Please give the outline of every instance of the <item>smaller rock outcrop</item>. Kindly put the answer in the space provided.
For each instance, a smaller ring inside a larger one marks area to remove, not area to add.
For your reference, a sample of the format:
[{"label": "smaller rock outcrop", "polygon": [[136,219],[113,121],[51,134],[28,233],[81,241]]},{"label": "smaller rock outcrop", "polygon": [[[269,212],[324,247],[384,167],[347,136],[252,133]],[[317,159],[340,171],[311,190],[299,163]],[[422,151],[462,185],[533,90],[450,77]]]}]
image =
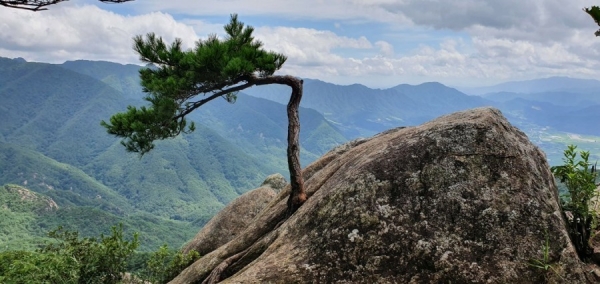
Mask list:
[{"label": "smaller rock outcrop", "polygon": [[283,175],[277,173],[267,177],[261,186],[266,186],[271,188],[277,193],[279,193],[287,184],[287,182],[283,176]]},{"label": "smaller rock outcrop", "polygon": [[40,212],[45,212],[54,211],[60,208],[55,201],[51,198],[38,193],[32,191],[28,189],[18,185],[9,184],[4,186],[4,190],[8,195],[12,195],[17,198],[19,202],[28,204],[27,208],[31,207],[33,211]]},{"label": "smaller rock outcrop", "polygon": [[260,187],[252,190],[242,195],[231,202],[207,223],[194,238],[194,239],[184,246],[182,252],[186,254],[193,250],[197,251],[201,256],[207,254],[236,237],[239,233],[245,229],[254,218],[277,194],[287,183],[281,174],[274,174],[267,177]]}]

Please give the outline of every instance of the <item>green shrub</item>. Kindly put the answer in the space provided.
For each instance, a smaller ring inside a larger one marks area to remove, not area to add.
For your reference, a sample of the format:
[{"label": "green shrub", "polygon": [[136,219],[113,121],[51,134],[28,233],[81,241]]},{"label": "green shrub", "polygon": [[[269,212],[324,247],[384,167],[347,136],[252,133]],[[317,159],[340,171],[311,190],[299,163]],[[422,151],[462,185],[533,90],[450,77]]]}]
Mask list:
[{"label": "green shrub", "polygon": [[146,264],[146,268],[142,273],[141,278],[152,283],[166,283],[174,278],[183,270],[199,258],[198,252],[192,251],[185,256],[181,251],[170,251],[167,245],[163,245],[155,252],[151,254]]},{"label": "green shrub", "polygon": [[0,283],[56,283],[75,284],[79,278],[77,266],[79,265],[76,260],[66,255],[47,253],[20,251],[8,251],[0,253]]},{"label": "green shrub", "polygon": [[[589,161],[589,151],[579,151],[580,159],[577,158],[576,146],[570,144],[564,152],[564,165],[552,167],[551,170],[555,177],[567,186],[568,194],[562,197],[562,209],[569,224],[569,234],[581,259],[585,260],[589,258],[593,252],[589,244],[592,227],[595,217],[595,213],[590,208],[590,201],[596,193],[596,183],[595,185],[596,173],[595,168]],[[571,216],[566,212],[570,212]]]},{"label": "green shrub", "polygon": [[90,238],[79,238],[78,233],[64,230],[60,227],[48,234],[55,241],[34,252],[10,251],[0,254],[0,283],[118,283],[126,270],[126,264],[128,259],[139,245],[137,233],[130,242],[123,239],[123,227],[121,223],[119,226],[112,226],[111,235],[107,236],[101,235],[100,239]]},{"label": "green shrub", "polygon": [[130,241],[125,240],[123,234],[123,224],[111,227],[111,234],[107,236],[103,235],[98,238],[80,238],[78,232],[65,230],[61,227],[47,234],[54,240],[36,251],[12,251],[0,252],[0,283],[63,283],[67,284],[84,283],[119,283],[122,279],[125,272],[134,272],[137,278],[154,283],[166,283],[177,276],[184,269],[199,258],[199,254],[195,250],[184,256],[180,251],[169,250],[168,246],[164,245],[154,252],[134,253],[139,245],[137,233]]}]

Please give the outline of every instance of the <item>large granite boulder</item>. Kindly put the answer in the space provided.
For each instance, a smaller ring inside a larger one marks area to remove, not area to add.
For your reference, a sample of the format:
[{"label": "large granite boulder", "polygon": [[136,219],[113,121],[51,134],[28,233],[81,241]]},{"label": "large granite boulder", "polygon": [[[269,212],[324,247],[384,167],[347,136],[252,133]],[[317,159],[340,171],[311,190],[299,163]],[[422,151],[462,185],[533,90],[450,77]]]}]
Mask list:
[{"label": "large granite boulder", "polygon": [[194,238],[183,247],[182,252],[186,254],[193,250],[197,251],[202,256],[214,250],[220,246],[227,243],[243,231],[256,216],[276,195],[286,184],[285,178],[280,174],[273,174],[266,178],[261,187],[249,191],[237,198],[231,202],[208,222],[198,233]]},{"label": "large granite boulder", "polygon": [[[595,281],[587,268],[579,259],[569,239],[559,208],[557,190],[544,155],[522,132],[510,125],[497,109],[481,108],[444,116],[420,126],[387,131],[368,140],[356,141],[333,150],[303,170],[309,199],[290,218],[286,217],[286,200],[290,189],[289,185],[234,239],[205,256],[182,272],[172,283],[186,283],[223,281],[227,283],[540,283],[547,282],[582,283]],[[547,239],[549,244],[547,257],[543,256]]]}]

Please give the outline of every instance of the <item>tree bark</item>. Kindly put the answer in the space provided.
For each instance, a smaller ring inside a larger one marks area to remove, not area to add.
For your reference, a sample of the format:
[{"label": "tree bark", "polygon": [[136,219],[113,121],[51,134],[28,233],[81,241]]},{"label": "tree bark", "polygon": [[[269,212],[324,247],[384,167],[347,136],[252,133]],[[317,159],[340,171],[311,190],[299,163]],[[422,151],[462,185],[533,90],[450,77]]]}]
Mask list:
[{"label": "tree bark", "polygon": [[234,81],[232,84],[238,84],[233,87],[222,89],[206,98],[198,101],[192,104],[172,119],[177,121],[201,106],[217,98],[227,94],[237,92],[253,86],[276,84],[286,85],[292,88],[289,102],[287,106],[288,124],[288,145],[287,150],[288,166],[290,174],[290,181],[292,190],[288,200],[288,216],[294,213],[305,201],[307,197],[305,192],[299,155],[300,151],[299,140],[300,125],[299,116],[299,106],[303,93],[303,80],[292,76],[287,75],[283,76],[279,75],[267,76],[269,77],[242,76]]},{"label": "tree bark", "polygon": [[303,89],[302,87],[303,81],[297,79],[293,81],[292,91],[289,102],[287,106],[288,123],[288,146],[287,151],[288,161],[288,165],[290,173],[291,193],[288,200],[288,215],[292,214],[305,202],[307,197],[304,188],[304,182],[302,176],[302,172],[299,155],[300,150],[299,141],[300,126],[299,117],[299,106],[302,96]]},{"label": "tree bark", "polygon": [[287,106],[288,124],[288,145],[287,150],[288,166],[290,174],[291,193],[287,201],[288,209],[287,215],[289,216],[295,212],[307,199],[304,187],[304,182],[302,176],[302,171],[299,154],[300,153],[299,136],[300,130],[299,111],[299,107],[303,92],[303,80],[297,78],[292,76],[272,76],[264,78],[257,79],[256,85],[275,84],[284,84],[292,87],[292,92]]}]

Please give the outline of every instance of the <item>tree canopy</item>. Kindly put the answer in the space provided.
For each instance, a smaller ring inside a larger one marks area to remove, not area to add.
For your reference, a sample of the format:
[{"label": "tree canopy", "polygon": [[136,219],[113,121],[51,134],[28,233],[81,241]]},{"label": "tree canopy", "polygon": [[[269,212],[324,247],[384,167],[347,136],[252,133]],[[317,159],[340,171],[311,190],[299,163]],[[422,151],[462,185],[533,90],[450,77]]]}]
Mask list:
[{"label": "tree canopy", "polygon": [[[593,7],[587,8],[582,9],[591,16],[596,23],[597,24],[600,26],[600,7],[596,6],[591,6]],[[600,29],[595,32],[595,34],[596,36],[600,36]]]},{"label": "tree canopy", "polygon": [[186,115],[208,102],[218,98],[223,98],[230,102],[235,102],[237,92],[255,85],[276,84],[284,84],[293,88],[287,108],[288,116],[288,147],[287,151],[292,191],[288,204],[292,213],[306,198],[303,188],[299,158],[299,124],[298,109],[302,94],[302,80],[291,76],[273,75],[285,64],[286,58],[283,54],[265,50],[262,43],[253,37],[253,27],[244,25],[234,13],[225,27],[226,36],[223,40],[213,34],[206,39],[197,41],[193,49],[183,51],[181,38],[168,44],[152,33],[134,38],[134,49],[139,55],[142,62],[149,63],[149,67],[139,70],[143,91],[147,93],[145,99],[151,105],[138,108],[130,105],[126,112],[116,114],[111,117],[109,123],[102,121],[109,133],[123,138],[122,143],[128,151],[136,152],[142,155],[154,148],[154,141],[170,138],[194,130],[194,124],[186,122]]},{"label": "tree canopy", "polygon": [[[47,10],[47,6],[53,5],[69,0],[0,0],[0,6],[5,6],[5,7],[21,9],[33,11],[40,11]],[[120,3],[127,2],[135,0],[99,0],[100,2],[109,3]]]}]

